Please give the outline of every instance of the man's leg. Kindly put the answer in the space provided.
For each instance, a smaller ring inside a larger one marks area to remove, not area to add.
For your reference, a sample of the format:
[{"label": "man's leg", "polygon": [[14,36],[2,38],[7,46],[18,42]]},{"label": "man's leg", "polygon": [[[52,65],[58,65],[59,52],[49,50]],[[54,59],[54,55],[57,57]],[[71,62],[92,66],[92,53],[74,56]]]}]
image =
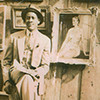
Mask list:
[{"label": "man's leg", "polygon": [[17,84],[16,86],[17,86],[19,93],[22,99],[23,100],[34,100],[34,94],[35,88],[34,90],[35,83],[32,78],[32,77],[28,75],[24,75]]},{"label": "man's leg", "polygon": [[41,100],[41,96],[38,95],[37,91],[37,87],[35,87],[35,93],[34,91],[35,100]]}]

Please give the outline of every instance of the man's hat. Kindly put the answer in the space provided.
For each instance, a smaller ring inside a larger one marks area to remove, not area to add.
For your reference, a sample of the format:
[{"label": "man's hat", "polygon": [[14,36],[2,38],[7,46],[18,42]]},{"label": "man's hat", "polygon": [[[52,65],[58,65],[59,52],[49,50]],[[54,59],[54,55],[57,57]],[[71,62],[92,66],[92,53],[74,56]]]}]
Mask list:
[{"label": "man's hat", "polygon": [[21,15],[24,22],[25,22],[25,18],[27,13],[30,12],[34,12],[37,16],[40,22],[38,25],[42,24],[43,20],[43,16],[42,15],[37,9],[33,8],[31,8],[30,6],[26,8],[22,11]]}]

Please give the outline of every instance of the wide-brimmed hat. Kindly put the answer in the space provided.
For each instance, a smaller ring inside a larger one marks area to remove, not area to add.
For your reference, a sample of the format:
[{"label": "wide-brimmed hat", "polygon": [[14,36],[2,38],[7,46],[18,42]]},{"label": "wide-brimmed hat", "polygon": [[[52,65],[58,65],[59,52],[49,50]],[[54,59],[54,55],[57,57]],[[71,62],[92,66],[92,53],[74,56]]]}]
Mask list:
[{"label": "wide-brimmed hat", "polygon": [[37,16],[40,22],[38,25],[42,24],[43,20],[43,17],[41,13],[36,9],[29,6],[30,7],[28,7],[23,10],[22,11],[21,15],[24,22],[25,22],[26,14],[29,12],[34,12]]}]

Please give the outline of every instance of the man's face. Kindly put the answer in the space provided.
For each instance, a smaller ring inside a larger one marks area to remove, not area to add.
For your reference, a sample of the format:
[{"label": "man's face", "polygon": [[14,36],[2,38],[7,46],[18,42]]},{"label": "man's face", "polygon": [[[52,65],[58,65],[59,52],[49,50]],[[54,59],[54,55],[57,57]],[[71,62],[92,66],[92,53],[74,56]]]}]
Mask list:
[{"label": "man's face", "polygon": [[33,31],[33,30],[37,29],[37,27],[39,23],[39,21],[37,15],[33,12],[28,12],[26,15],[25,23],[26,23],[27,28],[29,31]]}]

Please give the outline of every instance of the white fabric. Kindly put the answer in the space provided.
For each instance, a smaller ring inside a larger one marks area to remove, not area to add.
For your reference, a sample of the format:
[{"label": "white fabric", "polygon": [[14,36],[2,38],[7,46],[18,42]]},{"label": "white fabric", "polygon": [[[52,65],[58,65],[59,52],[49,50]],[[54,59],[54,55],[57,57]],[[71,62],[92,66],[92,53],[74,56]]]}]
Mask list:
[{"label": "white fabric", "polygon": [[38,83],[36,81],[32,81],[34,80],[30,77],[32,76],[26,75],[24,75],[20,80],[17,85],[16,85],[19,93],[22,100],[35,100],[33,99],[38,100],[40,100],[40,96],[37,95],[37,87]]}]

